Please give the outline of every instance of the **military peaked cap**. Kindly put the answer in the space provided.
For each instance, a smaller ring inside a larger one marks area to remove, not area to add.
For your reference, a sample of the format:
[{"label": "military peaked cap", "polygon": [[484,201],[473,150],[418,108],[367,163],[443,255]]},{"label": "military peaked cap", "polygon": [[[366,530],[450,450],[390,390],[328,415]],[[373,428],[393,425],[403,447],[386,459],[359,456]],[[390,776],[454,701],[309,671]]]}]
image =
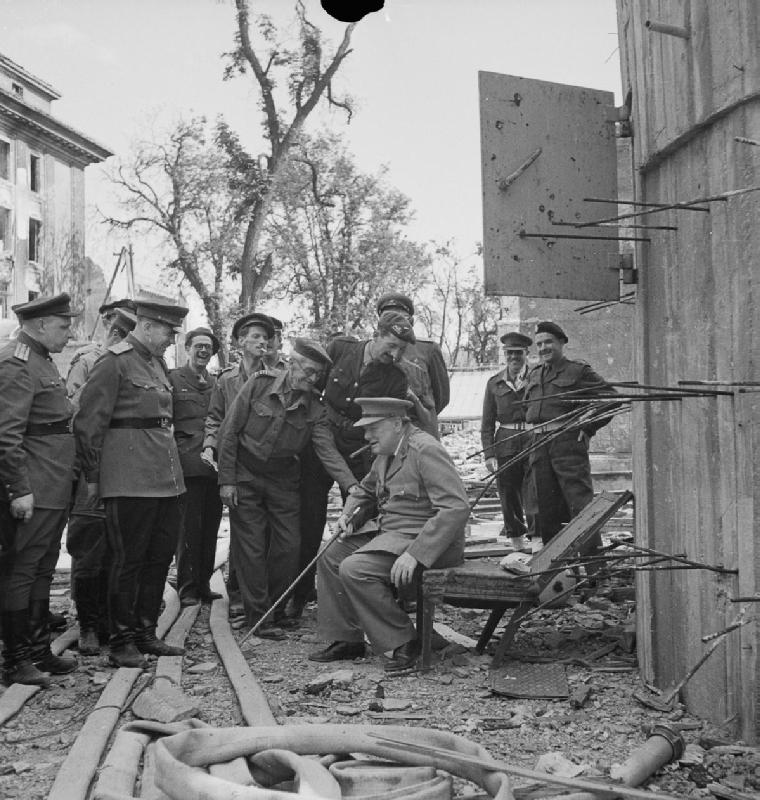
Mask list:
[{"label": "military peaked cap", "polygon": [[134,300],[127,298],[122,299],[103,304],[99,307],[98,312],[101,315],[106,314],[120,308],[126,309],[133,313],[136,313],[136,304]]},{"label": "military peaked cap", "polygon": [[43,296],[22,304],[18,304],[11,306],[13,311],[21,322],[31,319],[49,316],[72,317],[79,316],[80,311],[72,311],[70,305],[71,299],[68,293],[63,293],[52,297],[47,297]]},{"label": "military peaked cap", "polygon": [[399,312],[390,310],[382,313],[378,321],[377,327],[380,334],[392,334],[403,341],[412,344],[416,343],[416,338],[412,326],[405,315]]},{"label": "military peaked cap", "polygon": [[332,365],[332,360],[325,349],[317,342],[313,340],[305,338],[295,338],[293,345],[293,351],[298,354],[314,362],[328,366]]},{"label": "military peaked cap", "polygon": [[186,333],[185,338],[185,346],[189,347],[194,337],[205,336],[211,339],[212,345],[212,351],[214,355],[220,350],[220,341],[208,327],[197,327]]},{"label": "military peaked cap", "polygon": [[358,397],[354,401],[362,407],[362,416],[358,421],[354,423],[354,426],[367,426],[384,419],[396,417],[405,417],[408,411],[413,405],[410,401],[403,399],[387,397]]},{"label": "military peaked cap", "polygon": [[182,323],[187,314],[189,309],[186,307],[151,298],[138,298],[135,300],[137,308],[136,312],[138,317],[143,317],[166,324],[173,328],[175,332],[181,332],[182,328]]},{"label": "military peaked cap", "polygon": [[400,293],[391,292],[387,293],[380,297],[377,303],[377,313],[382,314],[385,310],[392,309],[399,309],[410,315],[414,316],[414,305],[413,300],[409,297]]},{"label": "military peaked cap", "polygon": [[264,329],[268,338],[274,337],[275,329],[272,320],[269,316],[258,312],[254,312],[243,316],[234,323],[231,336],[235,339],[239,339],[245,329],[252,325],[255,325]]},{"label": "military peaked cap", "polygon": [[505,349],[520,349],[520,350],[529,348],[533,342],[531,338],[518,332],[507,332],[500,339]]},{"label": "military peaked cap", "polygon": [[562,328],[554,322],[548,321],[542,321],[537,324],[536,329],[536,334],[543,333],[549,334],[566,343],[568,342],[568,338]]},{"label": "military peaked cap", "polygon": [[282,332],[284,328],[283,322],[279,319],[271,315],[268,315],[271,321],[274,328],[275,332]]},{"label": "military peaked cap", "polygon": [[117,327],[126,334],[132,331],[136,325],[136,316],[130,311],[123,307],[119,307],[114,310],[115,315],[110,323],[110,328]]}]

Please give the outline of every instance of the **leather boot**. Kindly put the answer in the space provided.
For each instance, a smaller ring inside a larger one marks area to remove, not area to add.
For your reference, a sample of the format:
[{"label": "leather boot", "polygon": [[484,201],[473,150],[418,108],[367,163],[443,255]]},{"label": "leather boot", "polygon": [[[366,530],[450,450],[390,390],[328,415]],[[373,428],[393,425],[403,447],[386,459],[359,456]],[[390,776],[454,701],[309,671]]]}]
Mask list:
[{"label": "leather boot", "polygon": [[55,675],[69,673],[76,669],[78,665],[76,658],[72,657],[63,657],[54,655],[50,649],[49,600],[31,600],[29,608],[29,612],[31,640],[31,654],[32,660],[37,668]]},{"label": "leather boot", "polygon": [[50,677],[48,673],[40,671],[31,661],[31,649],[29,615],[28,610],[24,610],[6,611],[0,615],[0,623],[2,627],[2,636],[4,644],[3,657],[3,682],[9,686],[14,683],[46,687],[50,686]]},{"label": "leather boot", "polygon": [[164,586],[163,579],[160,584],[156,581],[147,581],[140,586],[136,609],[137,623],[135,631],[135,643],[140,653],[159,656],[175,656],[184,655],[185,649],[169,645],[156,637],[156,628]]},{"label": "leather boot", "polygon": [[78,648],[81,655],[97,655],[101,651],[97,632],[99,613],[98,606],[100,581],[99,577],[77,577],[74,582],[73,588],[79,626],[79,637]]},{"label": "leather boot", "polygon": [[129,641],[118,646],[110,645],[109,658],[110,663],[118,667],[144,668],[147,663],[133,641]]}]

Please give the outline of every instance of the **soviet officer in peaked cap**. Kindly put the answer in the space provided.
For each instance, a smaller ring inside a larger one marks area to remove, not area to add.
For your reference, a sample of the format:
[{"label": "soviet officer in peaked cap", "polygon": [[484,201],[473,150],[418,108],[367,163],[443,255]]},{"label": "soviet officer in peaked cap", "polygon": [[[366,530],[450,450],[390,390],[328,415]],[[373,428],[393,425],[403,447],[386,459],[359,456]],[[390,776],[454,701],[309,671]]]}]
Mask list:
[{"label": "soviet officer in peaked cap", "polygon": [[139,667],[144,665],[142,654],[179,655],[184,651],[156,638],[156,626],[167,573],[176,548],[181,522],[180,496],[185,490],[180,460],[172,429],[173,411],[172,392],[163,353],[175,339],[188,308],[156,300],[137,298],[137,326],[121,343],[111,346],[94,367],[80,397],[80,408],[74,423],[78,453],[93,504],[101,497],[105,507],[109,554],[111,566],[109,577],[110,659],[116,666]]},{"label": "soviet officer in peaked cap", "polygon": [[[450,397],[450,384],[448,372],[440,346],[433,341],[416,338],[415,342],[406,348],[401,364],[410,380],[410,388],[419,398],[431,415],[431,421],[423,428],[438,438],[437,422],[438,414],[448,405]],[[410,297],[393,291],[384,295],[377,302],[378,316],[389,310],[404,314],[410,323],[414,326],[414,303]],[[407,364],[413,364],[422,372],[421,376],[408,368]]]},{"label": "soviet officer in peaked cap", "polygon": [[[286,371],[253,375],[236,396],[224,422],[219,443],[219,482],[222,501],[230,508],[231,549],[245,611],[245,624],[253,626],[285,591],[297,573],[300,538],[300,475],[299,456],[309,442],[332,479],[337,480],[343,490],[348,491],[357,481],[336,447],[323,405],[314,389],[331,362],[327,352],[315,341],[300,338],[295,341]],[[272,637],[283,635],[270,627],[258,630],[259,635]],[[284,621],[282,608],[274,613],[274,621]]]},{"label": "soviet officer in peaked cap", "polygon": [[507,332],[501,338],[506,360],[506,367],[488,379],[484,395],[481,425],[481,441],[487,466],[492,473],[499,471],[496,480],[506,535],[510,538],[515,550],[522,550],[527,544],[523,538],[527,528],[525,518],[523,499],[523,485],[526,469],[524,458],[507,467],[507,463],[516,456],[526,447],[528,439],[525,429],[525,406],[521,403],[527,372],[527,352],[532,342],[531,338],[518,332]]},{"label": "soviet officer in peaked cap", "polygon": [[[528,372],[524,394],[526,422],[531,432],[532,443],[538,445],[545,439],[546,443],[532,451],[528,460],[528,476],[537,504],[536,532],[545,545],[566,524],[594,499],[589,454],[589,439],[610,419],[591,419],[566,431],[568,415],[583,410],[581,405],[570,401],[614,395],[614,390],[585,362],[568,359],[564,354],[564,346],[569,340],[563,329],[553,321],[538,322],[535,338],[540,363]],[[590,550],[601,544],[601,537],[590,543]]]},{"label": "soviet officer in peaked cap", "polygon": [[209,582],[213,572],[217,537],[222,511],[215,470],[207,463],[201,460],[205,420],[216,380],[207,370],[210,359],[219,352],[220,341],[209,328],[199,327],[188,332],[185,337],[185,349],[188,357],[187,364],[169,372],[173,395],[174,419],[174,435],[177,443],[186,489],[183,499],[183,523],[177,550],[177,585],[181,606],[195,605],[203,601],[209,602],[222,596],[210,589]]},{"label": "soviet officer in peaked cap", "polygon": [[17,339],[0,347],[0,575],[0,615],[4,648],[3,678],[6,683],[19,683],[48,686],[50,673],[63,674],[76,669],[76,659],[52,655],[49,645],[49,593],[71,496],[75,453],[74,437],[71,432],[72,407],[67,397],[65,384],[49,354],[63,351],[70,338],[71,318],[78,314],[71,310],[69,294],[60,294],[13,306],[21,327]]}]

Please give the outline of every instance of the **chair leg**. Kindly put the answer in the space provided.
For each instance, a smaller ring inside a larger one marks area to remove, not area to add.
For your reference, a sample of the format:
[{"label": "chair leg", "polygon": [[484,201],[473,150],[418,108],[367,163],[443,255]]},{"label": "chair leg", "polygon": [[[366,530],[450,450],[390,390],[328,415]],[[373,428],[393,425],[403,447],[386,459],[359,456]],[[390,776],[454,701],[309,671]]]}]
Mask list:
[{"label": "chair leg", "polygon": [[505,604],[493,608],[479,638],[475,649],[478,654],[482,654],[492,635],[498,624],[506,611],[508,606]]},{"label": "chair leg", "polygon": [[515,610],[507,625],[497,646],[493,656],[491,668],[493,669],[499,667],[503,660],[507,650],[514,638],[522,620],[535,604],[532,602],[522,602]]},{"label": "chair leg", "polygon": [[432,637],[435,614],[435,602],[429,599],[425,598],[422,603],[422,624],[420,630],[422,631],[421,638],[421,643],[422,669],[426,670],[430,669],[432,649]]}]

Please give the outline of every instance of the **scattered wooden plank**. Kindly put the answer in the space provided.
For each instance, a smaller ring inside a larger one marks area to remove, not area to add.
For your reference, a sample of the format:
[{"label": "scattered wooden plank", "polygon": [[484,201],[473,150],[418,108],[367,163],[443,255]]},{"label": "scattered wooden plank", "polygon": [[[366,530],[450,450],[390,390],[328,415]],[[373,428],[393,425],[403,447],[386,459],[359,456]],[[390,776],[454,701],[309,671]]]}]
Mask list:
[{"label": "scattered wooden plank", "polygon": [[48,796],[48,800],[73,800],[86,797],[91,782],[97,770],[100,759],[120,715],[122,707],[137,679],[142,673],[141,668],[120,668],[105,688],[71,748],[58,773]]},{"label": "scattered wooden plank", "polygon": [[93,800],[106,800],[115,796],[125,796],[132,797],[143,752],[150,740],[150,735],[131,731],[119,730],[113,744],[98,774],[97,782],[92,795]]}]

